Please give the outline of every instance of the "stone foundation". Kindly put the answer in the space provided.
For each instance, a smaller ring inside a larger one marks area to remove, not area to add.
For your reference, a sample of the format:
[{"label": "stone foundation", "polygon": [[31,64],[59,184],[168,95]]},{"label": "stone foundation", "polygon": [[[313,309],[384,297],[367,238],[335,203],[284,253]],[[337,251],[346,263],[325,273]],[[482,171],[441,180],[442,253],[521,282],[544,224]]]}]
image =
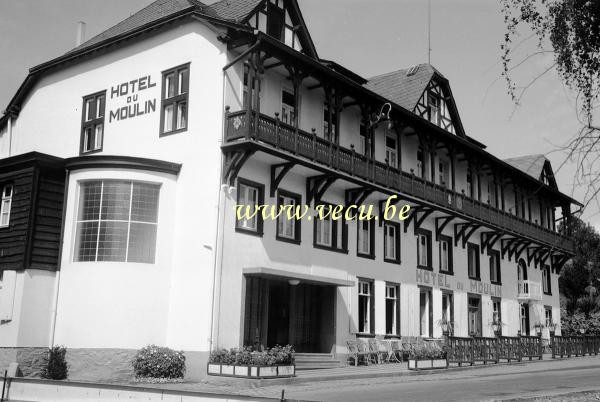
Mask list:
[{"label": "stone foundation", "polygon": [[45,359],[47,355],[48,349],[41,347],[0,347],[0,370],[2,370],[2,375],[11,363],[18,363],[20,369],[24,377],[41,377],[41,370],[45,363]]},{"label": "stone foundation", "polygon": [[[68,380],[100,382],[127,382],[134,379],[134,374],[131,363],[137,351],[133,349],[73,349],[67,348],[66,356],[68,367]],[[43,364],[48,348],[0,348],[0,368],[3,374],[10,363],[17,362],[21,371],[25,377],[40,377]],[[185,351],[186,371],[185,380],[197,381],[207,376],[208,352]]]}]

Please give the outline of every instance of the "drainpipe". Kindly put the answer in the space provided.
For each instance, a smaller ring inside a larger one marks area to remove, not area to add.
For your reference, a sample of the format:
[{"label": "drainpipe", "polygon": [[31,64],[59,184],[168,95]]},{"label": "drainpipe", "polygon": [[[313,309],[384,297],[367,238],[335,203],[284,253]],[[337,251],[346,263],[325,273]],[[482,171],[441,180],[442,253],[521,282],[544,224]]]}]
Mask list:
[{"label": "drainpipe", "polygon": [[13,129],[12,124],[12,117],[9,117],[7,123],[8,138],[9,142],[8,151],[8,157],[12,156],[12,133]]},{"label": "drainpipe", "polygon": [[63,252],[65,223],[68,194],[70,171],[66,169],[65,174],[65,186],[63,200],[63,204],[61,228],[61,232],[59,246],[59,252],[57,268],[54,286],[54,298],[52,307],[50,328],[49,345],[51,349],[54,345],[55,333],[57,317],[57,308],[60,288],[61,266]]},{"label": "drainpipe", "polygon": [[[215,234],[215,248],[213,251],[214,256],[213,277],[213,283],[211,307],[210,349],[211,351],[214,350],[215,342],[218,338],[219,330],[218,320],[220,309],[220,297],[222,266],[223,255],[222,251],[224,243],[224,232],[223,228],[225,219],[225,214],[226,192],[228,192],[228,185],[221,185],[218,191],[217,214],[217,226]],[[225,103],[226,90],[227,86],[227,72],[225,68],[223,71],[223,82],[222,95],[223,103]],[[221,144],[225,136],[225,120],[223,117],[222,122],[222,131]],[[222,168],[219,177],[219,182],[223,183],[223,172]],[[219,162],[222,167],[223,161],[223,156],[221,152]],[[224,110],[224,104],[221,109]]]}]

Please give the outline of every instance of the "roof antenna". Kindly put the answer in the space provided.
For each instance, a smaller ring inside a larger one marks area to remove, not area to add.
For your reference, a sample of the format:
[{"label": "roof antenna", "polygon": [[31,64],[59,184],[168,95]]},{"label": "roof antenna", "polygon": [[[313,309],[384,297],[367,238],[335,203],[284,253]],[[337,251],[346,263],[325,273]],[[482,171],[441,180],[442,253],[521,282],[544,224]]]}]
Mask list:
[{"label": "roof antenna", "polygon": [[431,15],[431,0],[428,0],[428,64],[431,64]]},{"label": "roof antenna", "polygon": [[79,21],[77,25],[76,45],[76,46],[80,46],[85,40],[86,23],[82,21]]}]

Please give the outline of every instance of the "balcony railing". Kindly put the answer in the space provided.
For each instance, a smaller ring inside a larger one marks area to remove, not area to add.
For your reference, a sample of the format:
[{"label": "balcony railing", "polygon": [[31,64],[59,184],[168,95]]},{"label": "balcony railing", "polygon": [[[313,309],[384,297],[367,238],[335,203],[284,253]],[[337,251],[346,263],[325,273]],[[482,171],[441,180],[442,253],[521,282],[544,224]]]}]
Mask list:
[{"label": "balcony railing", "polygon": [[518,291],[517,298],[521,300],[542,300],[542,288],[541,283],[529,280],[519,280],[518,283]]},{"label": "balcony railing", "polygon": [[447,188],[425,180],[410,173],[404,172],[381,162],[370,159],[352,149],[345,148],[319,137],[314,133],[309,133],[295,128],[278,120],[256,112],[238,111],[240,112],[227,113],[225,141],[229,143],[238,140],[249,139],[268,144],[289,153],[306,158],[316,163],[385,187],[397,192],[412,196],[475,218],[491,225],[536,239],[550,245],[571,251],[573,250],[573,243],[570,238],[522,219],[511,213],[506,212],[453,191]]}]

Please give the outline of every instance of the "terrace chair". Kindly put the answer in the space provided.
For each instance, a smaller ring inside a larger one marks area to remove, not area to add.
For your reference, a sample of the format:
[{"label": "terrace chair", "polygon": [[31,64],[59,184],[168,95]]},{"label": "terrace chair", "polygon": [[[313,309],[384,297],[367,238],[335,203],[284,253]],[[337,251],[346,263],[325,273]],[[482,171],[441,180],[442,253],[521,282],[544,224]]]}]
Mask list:
[{"label": "terrace chair", "polygon": [[369,352],[360,351],[359,344],[356,340],[347,340],[348,354],[348,359],[353,358],[356,368],[362,356],[363,362],[364,360],[368,366],[369,362]]},{"label": "terrace chair", "polygon": [[369,349],[371,353],[371,354],[375,359],[376,364],[380,364],[382,359],[382,355],[379,349],[379,346],[376,339],[372,338],[374,339],[368,339],[367,341]]},{"label": "terrace chair", "polygon": [[371,362],[372,359],[376,364],[377,362],[377,355],[372,352],[367,341],[359,338],[357,340],[357,344],[359,352],[363,355],[367,357],[366,362],[368,366]]},{"label": "terrace chair", "polygon": [[393,353],[394,353],[395,357],[395,359],[401,362],[404,360],[404,355],[403,357],[404,352],[401,341],[398,339],[394,339],[390,341]]},{"label": "terrace chair", "polygon": [[383,341],[386,346],[387,350],[387,361],[388,363],[393,361],[396,362],[400,363],[402,361],[398,359],[398,357],[397,352],[399,347],[398,342],[397,340],[387,340]]},{"label": "terrace chair", "polygon": [[414,346],[414,342],[412,341],[413,337],[401,337],[401,342],[402,356],[406,355],[408,359],[414,349],[413,344]]},{"label": "terrace chair", "polygon": [[390,348],[387,341],[383,339],[379,338],[375,338],[376,348],[377,346],[378,355],[380,358],[380,364],[383,360],[383,362],[389,362],[390,356]]}]

